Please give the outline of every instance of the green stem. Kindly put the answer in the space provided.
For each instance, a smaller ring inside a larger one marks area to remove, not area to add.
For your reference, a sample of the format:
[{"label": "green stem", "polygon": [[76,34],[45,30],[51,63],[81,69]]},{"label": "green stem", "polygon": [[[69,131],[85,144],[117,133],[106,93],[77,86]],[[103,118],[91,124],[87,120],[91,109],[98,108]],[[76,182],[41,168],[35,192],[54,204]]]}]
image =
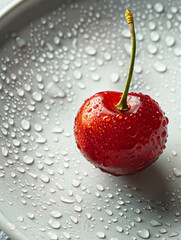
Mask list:
[{"label": "green stem", "polygon": [[123,111],[129,110],[129,107],[127,103],[127,97],[131,81],[132,77],[133,70],[134,66],[135,57],[136,49],[136,40],[134,26],[134,22],[130,22],[129,25],[131,36],[131,47],[132,45],[131,53],[131,57],[129,70],[127,78],[126,83],[121,99],[116,106],[119,110],[125,110]]}]

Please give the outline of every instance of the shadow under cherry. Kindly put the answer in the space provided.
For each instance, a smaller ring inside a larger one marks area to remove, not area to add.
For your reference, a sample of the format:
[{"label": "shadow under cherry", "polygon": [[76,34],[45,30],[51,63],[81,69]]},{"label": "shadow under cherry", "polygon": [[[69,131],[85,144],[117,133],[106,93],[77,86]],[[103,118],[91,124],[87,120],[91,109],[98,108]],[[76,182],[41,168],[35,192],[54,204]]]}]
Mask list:
[{"label": "shadow under cherry", "polygon": [[142,196],[151,201],[161,201],[169,205],[170,199],[170,194],[173,190],[170,183],[167,179],[168,175],[168,172],[164,169],[162,168],[160,164],[156,163],[155,163],[150,166],[144,170],[134,175],[132,175],[121,177],[123,179],[120,181],[123,181],[132,186],[136,188]]}]

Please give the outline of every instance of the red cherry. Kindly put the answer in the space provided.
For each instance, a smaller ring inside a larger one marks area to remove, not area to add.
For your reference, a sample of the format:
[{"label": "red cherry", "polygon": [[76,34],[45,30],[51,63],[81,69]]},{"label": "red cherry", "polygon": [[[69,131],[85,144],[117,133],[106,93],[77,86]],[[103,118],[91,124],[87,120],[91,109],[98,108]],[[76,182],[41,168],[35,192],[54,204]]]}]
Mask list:
[{"label": "red cherry", "polygon": [[85,157],[85,158],[103,171],[115,175],[123,175],[134,174],[154,163],[165,148],[165,144],[167,140],[167,130],[168,120],[164,113],[159,106],[157,102],[147,95],[143,95],[142,93],[128,93],[132,75],[134,64],[136,45],[135,34],[133,20],[133,14],[128,8],[125,15],[130,28],[132,43],[131,63],[126,84],[123,93],[109,91],[97,93],[85,101],[78,113],[75,119],[74,132],[77,145],[81,152]]},{"label": "red cherry", "polygon": [[75,120],[74,131],[77,145],[81,152],[85,157],[85,158],[103,171],[116,175],[124,175],[136,173],[145,168],[157,160],[158,157],[162,152],[165,147],[165,144],[167,140],[167,128],[168,120],[165,115],[156,102],[147,95],[143,95],[142,93],[130,93],[127,100],[129,107],[129,111],[121,111],[117,109],[115,105],[119,100],[122,94],[118,92],[108,91],[98,93],[86,100],[80,109]]}]

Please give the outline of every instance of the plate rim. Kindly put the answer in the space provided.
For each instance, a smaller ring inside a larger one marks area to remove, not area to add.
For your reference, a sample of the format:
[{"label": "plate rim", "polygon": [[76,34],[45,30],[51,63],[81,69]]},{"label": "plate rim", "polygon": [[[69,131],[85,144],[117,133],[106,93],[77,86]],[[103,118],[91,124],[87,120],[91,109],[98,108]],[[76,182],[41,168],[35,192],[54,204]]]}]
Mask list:
[{"label": "plate rim", "polygon": [[12,3],[7,4],[7,6],[0,10],[0,21],[5,17],[16,8],[23,4],[27,1],[29,0],[15,0],[11,2]]},{"label": "plate rim", "polygon": [[[2,211],[0,211],[0,226],[1,230],[5,232],[5,233],[9,235],[9,237],[13,240],[29,240],[22,232],[15,227],[15,229],[13,230],[10,229],[10,227],[12,223],[7,219]],[[5,18],[13,11],[17,8],[24,4],[26,4],[24,3],[30,0],[14,0],[5,7],[4,8],[0,10],[0,21],[1,21]],[[11,226],[14,227],[14,225]]]}]

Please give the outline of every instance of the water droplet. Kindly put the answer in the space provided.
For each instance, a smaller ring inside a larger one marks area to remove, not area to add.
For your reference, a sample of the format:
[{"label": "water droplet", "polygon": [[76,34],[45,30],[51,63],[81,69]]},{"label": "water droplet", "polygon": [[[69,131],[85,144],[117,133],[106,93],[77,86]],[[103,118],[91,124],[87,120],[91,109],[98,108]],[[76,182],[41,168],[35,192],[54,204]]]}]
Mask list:
[{"label": "water droplet", "polygon": [[76,205],[75,204],[74,209],[76,212],[81,212],[82,210],[82,208],[80,206]]},{"label": "water droplet", "polygon": [[174,52],[175,56],[179,56],[177,57],[181,56],[181,48],[179,47],[175,48],[174,47]]},{"label": "water droplet", "polygon": [[147,49],[148,53],[153,54],[153,55],[157,53],[158,49],[157,47],[151,44],[148,44]]},{"label": "water droplet", "polygon": [[139,41],[143,41],[144,37],[142,33],[137,33],[137,38]]},{"label": "water droplet", "polygon": [[26,44],[25,40],[20,37],[18,37],[14,40],[16,40],[16,43],[19,48],[23,48],[27,45]]},{"label": "water droplet", "polygon": [[114,83],[118,82],[120,78],[119,74],[115,72],[111,74],[111,81]]},{"label": "water droplet", "polygon": [[0,172],[0,178],[3,178],[4,177],[4,173]]},{"label": "water droplet", "polygon": [[62,133],[63,131],[64,130],[60,127],[54,127],[52,131],[54,133]]},{"label": "water droplet", "polygon": [[156,42],[160,40],[160,36],[158,32],[154,31],[150,33],[150,37],[153,42]]},{"label": "water droplet", "polygon": [[104,191],[104,187],[102,185],[98,184],[96,187],[99,191],[103,192]]},{"label": "water droplet", "polygon": [[50,181],[50,180],[49,176],[43,174],[40,176],[40,180],[45,183],[49,183]]},{"label": "water droplet", "polygon": [[96,50],[93,46],[87,46],[85,49],[85,51],[88,55],[92,56],[96,55],[97,51]]},{"label": "water droplet", "polygon": [[60,39],[58,36],[55,36],[54,39],[54,43],[57,45],[59,45],[61,40]]},{"label": "water droplet", "polygon": [[58,240],[58,238],[57,234],[54,233],[50,231],[49,230],[48,235],[51,240]]},{"label": "water droplet", "polygon": [[35,101],[40,102],[42,101],[43,97],[41,93],[36,91],[35,90],[32,94],[32,97]]},{"label": "water droplet", "polygon": [[138,208],[134,209],[134,212],[138,214],[142,213],[140,212],[142,211]]},{"label": "water droplet", "polygon": [[62,196],[60,200],[65,203],[71,204],[75,202],[75,200],[66,198]]},{"label": "water droplet", "polygon": [[83,199],[80,195],[76,195],[76,199],[77,203],[81,203],[83,200]]},{"label": "water droplet", "polygon": [[80,182],[79,180],[73,180],[72,183],[73,186],[77,188],[78,187],[79,187],[81,183]]},{"label": "water droplet", "polygon": [[73,75],[76,80],[80,80],[82,77],[82,72],[78,70],[75,70],[73,73]]},{"label": "water droplet", "polygon": [[158,4],[157,2],[154,6],[155,11],[158,13],[162,13],[164,10],[164,8],[162,4],[158,2]]},{"label": "water droplet", "polygon": [[117,226],[116,229],[117,232],[122,233],[123,232],[123,228],[119,226]]},{"label": "water droplet", "polygon": [[99,58],[98,59],[97,57],[96,62],[98,66],[103,66],[104,64],[104,63],[103,59]]},{"label": "water droplet", "polygon": [[168,233],[166,232],[169,232],[165,229],[163,228],[158,231],[162,234]]},{"label": "water droplet", "polygon": [[38,135],[37,140],[36,138],[36,143],[38,143],[43,144],[47,142],[45,141],[47,141],[45,137],[41,135]]},{"label": "water droplet", "polygon": [[107,208],[106,213],[108,216],[112,216],[113,214],[114,213],[110,210],[108,209]]},{"label": "water droplet", "polygon": [[76,224],[78,223],[78,219],[76,217],[72,216],[70,216],[71,221]]},{"label": "water droplet", "polygon": [[17,171],[21,173],[25,173],[25,169],[21,167],[17,167]]},{"label": "water droplet", "polygon": [[104,58],[106,61],[110,61],[112,58],[111,54],[107,52],[104,53]]},{"label": "water droplet", "polygon": [[97,232],[96,235],[97,237],[101,239],[105,239],[106,237],[105,233],[101,232]]},{"label": "water droplet", "polygon": [[45,93],[47,93],[49,97],[54,98],[64,98],[65,96],[65,92],[61,89],[59,88],[55,82],[51,82],[49,83],[48,83],[45,89]]},{"label": "water droplet", "polygon": [[11,172],[11,176],[12,178],[16,178],[16,173],[15,172]]},{"label": "water droplet", "polygon": [[156,29],[156,25],[155,22],[151,21],[152,22],[149,22],[148,26],[151,31],[155,30]]},{"label": "water droplet", "polygon": [[150,233],[148,229],[141,229],[143,230],[139,230],[137,233],[137,235],[143,239],[149,239],[150,237]]},{"label": "water droplet", "polygon": [[139,65],[135,65],[134,70],[137,74],[140,74],[142,71],[142,67]]},{"label": "water droplet", "polygon": [[17,216],[17,220],[21,222],[25,221],[24,220],[24,217],[23,216],[19,216],[18,218]]},{"label": "water droplet", "polygon": [[35,217],[33,213],[29,212],[28,211],[27,215],[32,221]]},{"label": "water droplet", "polygon": [[49,226],[55,229],[59,229],[61,226],[59,221],[52,219],[51,218],[48,222]]},{"label": "water droplet", "polygon": [[42,127],[41,125],[37,124],[35,124],[34,127],[35,131],[40,132],[41,132],[43,128]]},{"label": "water droplet", "polygon": [[87,218],[89,221],[92,217],[93,216],[89,213],[86,213]]},{"label": "water droplet", "polygon": [[55,184],[58,189],[60,190],[64,190],[64,187],[59,183],[57,183]]},{"label": "water droplet", "polygon": [[67,239],[71,239],[71,237],[69,233],[65,232],[63,232],[64,237]]},{"label": "water droplet", "polygon": [[18,96],[23,97],[25,93],[23,89],[18,89],[17,92]]},{"label": "water droplet", "polygon": [[24,118],[21,122],[21,127],[26,131],[28,131],[29,130],[31,125],[30,124],[29,120],[25,119]]},{"label": "water droplet", "polygon": [[5,157],[7,157],[9,152],[8,153],[8,149],[5,147],[1,147],[2,155]]},{"label": "water droplet", "polygon": [[49,166],[51,166],[53,163],[54,162],[50,159],[44,159],[44,163]]},{"label": "water droplet", "polygon": [[80,89],[85,89],[86,87],[86,85],[82,82],[78,82],[77,85]]},{"label": "water droplet", "polygon": [[161,62],[155,62],[153,66],[156,71],[162,73],[166,71],[167,69],[166,65]]},{"label": "water droplet", "polygon": [[177,177],[181,177],[181,170],[177,168],[174,167],[172,170],[172,171],[176,178]]},{"label": "water droplet", "polygon": [[95,81],[99,81],[100,79],[100,74],[96,73],[92,73],[91,76],[92,80]]},{"label": "water droplet", "polygon": [[72,41],[72,47],[75,49],[77,49],[78,39],[76,38],[75,37]]},{"label": "water droplet", "polygon": [[175,43],[175,38],[174,37],[170,35],[171,36],[167,36],[165,39],[165,42],[168,47],[172,47]]},{"label": "water droplet", "polygon": [[177,156],[177,152],[174,150],[173,149],[172,154],[173,156]]},{"label": "water droplet", "polygon": [[135,221],[139,223],[140,222],[142,222],[142,219],[138,216],[134,218]]},{"label": "water droplet", "polygon": [[13,141],[13,145],[16,147],[18,147],[22,144],[21,143],[18,139],[14,139]]},{"label": "water droplet", "polygon": [[150,225],[154,227],[161,226],[163,224],[161,223],[160,222],[156,220],[152,220],[150,223]]},{"label": "water droplet", "polygon": [[[173,238],[174,237],[179,236],[179,233],[175,232],[173,232],[169,234],[169,238]],[[178,238],[178,240],[179,240],[179,239]]]},{"label": "water droplet", "polygon": [[30,172],[27,173],[33,178],[36,179],[38,178],[38,175],[34,173]]},{"label": "water droplet", "polygon": [[27,155],[26,154],[23,158],[24,163],[28,165],[29,165],[33,164],[34,160],[35,159],[31,156]]},{"label": "water droplet", "polygon": [[32,91],[31,90],[31,86],[27,83],[24,84],[24,89],[28,92]]}]

